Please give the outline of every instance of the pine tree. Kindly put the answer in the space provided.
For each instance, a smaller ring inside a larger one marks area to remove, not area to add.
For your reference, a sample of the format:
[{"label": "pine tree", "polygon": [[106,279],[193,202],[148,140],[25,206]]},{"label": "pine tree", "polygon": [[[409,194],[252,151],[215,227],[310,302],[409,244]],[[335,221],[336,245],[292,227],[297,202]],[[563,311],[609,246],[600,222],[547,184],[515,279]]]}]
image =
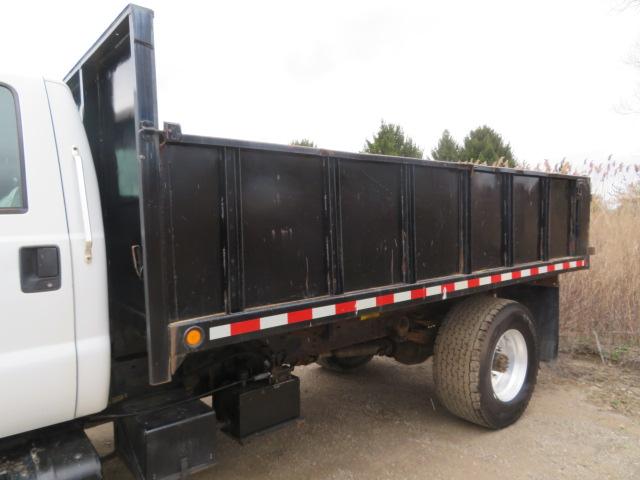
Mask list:
[{"label": "pine tree", "polygon": [[515,167],[517,163],[512,153],[510,145],[505,143],[501,136],[495,131],[486,125],[471,131],[465,138],[462,150],[460,154],[460,160],[467,162],[477,162],[492,165],[497,164],[499,161],[502,166]]},{"label": "pine tree", "polygon": [[372,140],[366,140],[364,150],[365,153],[379,154],[417,158],[423,158],[423,151],[415,144],[411,138],[405,135],[403,129],[398,125],[390,123],[388,124],[382,121],[378,132],[373,136]]},{"label": "pine tree", "polygon": [[316,144],[312,140],[305,138],[301,138],[303,139],[297,140],[297,139],[290,142],[291,147],[292,146],[300,146],[307,147],[316,148]]},{"label": "pine tree", "polygon": [[460,157],[461,149],[457,142],[453,138],[448,130],[444,130],[436,148],[430,152],[433,160],[450,161],[459,161]]}]

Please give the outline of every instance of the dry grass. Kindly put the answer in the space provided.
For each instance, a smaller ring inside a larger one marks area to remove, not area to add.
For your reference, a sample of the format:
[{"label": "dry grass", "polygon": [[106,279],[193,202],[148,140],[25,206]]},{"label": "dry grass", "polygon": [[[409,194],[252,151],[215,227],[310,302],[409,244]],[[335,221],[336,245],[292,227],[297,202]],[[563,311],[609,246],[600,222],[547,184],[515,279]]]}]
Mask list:
[{"label": "dry grass", "polygon": [[591,258],[591,270],[564,275],[561,279],[561,348],[568,351],[598,353],[598,339],[601,345],[603,354],[607,362],[640,362],[640,197],[637,187],[627,189],[616,197],[615,206],[607,206],[596,197],[592,206],[590,237],[590,244],[596,248],[596,255]]}]

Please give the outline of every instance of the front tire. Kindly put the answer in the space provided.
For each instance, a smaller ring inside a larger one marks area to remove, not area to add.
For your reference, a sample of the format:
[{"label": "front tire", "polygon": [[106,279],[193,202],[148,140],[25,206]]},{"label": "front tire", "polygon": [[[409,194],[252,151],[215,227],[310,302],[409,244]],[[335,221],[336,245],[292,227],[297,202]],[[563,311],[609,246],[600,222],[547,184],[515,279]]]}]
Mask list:
[{"label": "front tire", "polygon": [[533,393],[538,373],[538,355],[534,322],[528,309],[515,301],[483,295],[466,299],[451,309],[438,333],[434,354],[434,378],[438,395],[441,401],[450,412],[463,419],[493,429],[505,428],[515,422],[525,410]]}]

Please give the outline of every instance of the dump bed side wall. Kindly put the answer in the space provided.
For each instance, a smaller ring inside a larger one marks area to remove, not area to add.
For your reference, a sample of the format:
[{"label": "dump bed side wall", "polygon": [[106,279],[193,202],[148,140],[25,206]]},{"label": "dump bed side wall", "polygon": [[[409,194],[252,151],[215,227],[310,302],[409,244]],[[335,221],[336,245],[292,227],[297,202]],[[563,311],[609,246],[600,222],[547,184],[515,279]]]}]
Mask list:
[{"label": "dump bed side wall", "polygon": [[588,226],[588,183],[585,179],[469,166],[361,155],[342,156],[338,153],[236,142],[236,146],[198,137],[184,137],[183,141],[169,141],[162,147],[160,161],[168,173],[168,199],[171,218],[166,234],[173,239],[174,262],[172,280],[175,293],[175,321],[219,314],[230,314],[255,309],[257,313],[280,304],[377,289],[500,268],[508,268],[586,254]]}]

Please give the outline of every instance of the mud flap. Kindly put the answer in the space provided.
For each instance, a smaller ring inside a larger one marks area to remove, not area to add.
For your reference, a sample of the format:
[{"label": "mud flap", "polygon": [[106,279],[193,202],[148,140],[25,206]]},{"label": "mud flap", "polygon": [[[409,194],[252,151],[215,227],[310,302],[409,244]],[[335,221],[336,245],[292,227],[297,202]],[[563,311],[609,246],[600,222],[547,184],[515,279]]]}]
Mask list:
[{"label": "mud flap", "polygon": [[554,360],[558,357],[559,339],[559,286],[557,276],[536,283],[524,285],[517,285],[500,289],[498,293],[499,297],[511,299],[517,301],[528,308],[531,312],[535,321],[539,351],[539,359],[546,362]]}]

